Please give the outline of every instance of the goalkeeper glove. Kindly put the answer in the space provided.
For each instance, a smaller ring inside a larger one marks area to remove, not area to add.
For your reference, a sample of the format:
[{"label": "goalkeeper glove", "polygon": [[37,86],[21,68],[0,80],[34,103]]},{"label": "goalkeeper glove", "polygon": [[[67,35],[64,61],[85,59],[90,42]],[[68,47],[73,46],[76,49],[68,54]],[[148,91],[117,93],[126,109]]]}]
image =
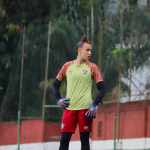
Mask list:
[{"label": "goalkeeper glove", "polygon": [[89,109],[85,114],[85,115],[87,119],[94,119],[96,117],[97,105],[92,104]]},{"label": "goalkeeper glove", "polygon": [[70,105],[69,104],[70,99],[66,98],[63,98],[59,99],[59,101],[57,103],[60,107],[65,109],[66,108]]}]

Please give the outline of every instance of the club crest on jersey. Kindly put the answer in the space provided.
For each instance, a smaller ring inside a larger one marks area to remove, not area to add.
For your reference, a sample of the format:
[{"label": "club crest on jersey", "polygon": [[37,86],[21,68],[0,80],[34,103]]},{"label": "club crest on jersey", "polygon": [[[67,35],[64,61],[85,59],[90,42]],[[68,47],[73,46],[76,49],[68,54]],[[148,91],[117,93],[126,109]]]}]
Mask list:
[{"label": "club crest on jersey", "polygon": [[81,71],[83,75],[86,75],[88,72],[88,70],[84,69],[81,70]]}]

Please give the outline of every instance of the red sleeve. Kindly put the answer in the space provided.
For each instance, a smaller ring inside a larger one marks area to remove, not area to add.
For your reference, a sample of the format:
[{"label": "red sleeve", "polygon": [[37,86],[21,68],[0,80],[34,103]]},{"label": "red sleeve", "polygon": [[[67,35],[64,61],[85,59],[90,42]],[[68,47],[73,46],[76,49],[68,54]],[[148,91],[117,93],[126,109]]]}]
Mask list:
[{"label": "red sleeve", "polygon": [[101,81],[103,81],[103,77],[101,72],[97,65],[93,63],[91,66],[92,68],[91,67],[92,72],[92,76],[93,78],[96,82],[97,83]]},{"label": "red sleeve", "polygon": [[66,62],[61,68],[56,77],[57,79],[61,81],[65,78],[67,69],[70,63],[68,62]]}]

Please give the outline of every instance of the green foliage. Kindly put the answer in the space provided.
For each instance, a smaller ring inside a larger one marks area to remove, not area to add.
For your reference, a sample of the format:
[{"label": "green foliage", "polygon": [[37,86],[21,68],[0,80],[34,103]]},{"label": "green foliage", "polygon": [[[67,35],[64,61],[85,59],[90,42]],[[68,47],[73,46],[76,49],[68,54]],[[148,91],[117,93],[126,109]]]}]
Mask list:
[{"label": "green foliage", "polygon": [[[93,57],[95,62],[101,62],[102,71],[110,92],[118,83],[119,69],[123,75],[128,77],[128,73],[129,67],[136,68],[140,67],[149,59],[150,53],[149,49],[150,45],[149,39],[150,33],[149,27],[150,25],[150,17],[149,13],[136,7],[136,0],[130,0],[129,2],[132,8],[123,12],[123,43],[127,48],[115,48],[116,44],[120,43],[120,14],[116,13],[113,17],[106,11],[109,7],[110,1],[100,0],[54,0],[56,1],[48,0],[41,1],[39,0],[31,0],[33,1],[25,0],[21,1],[17,0],[2,0],[0,4],[0,53],[0,95],[1,117],[8,120],[16,118],[18,103],[21,55],[22,35],[22,29],[24,24],[26,26],[25,37],[24,73],[23,82],[23,98],[22,111],[24,116],[41,116],[43,91],[45,71],[48,31],[48,22],[51,20],[52,24],[50,42],[50,51],[49,60],[48,77],[49,81],[45,84],[51,84],[63,63],[75,58],[76,54],[76,45],[82,34],[87,35],[87,28],[89,28],[89,37],[91,34],[91,27],[93,23],[94,34],[93,41],[94,42],[93,49]],[[46,118],[52,120],[58,120],[62,112],[53,110],[46,110]],[[47,93],[47,104],[56,104],[56,100],[49,90]],[[62,95],[65,95],[65,82],[61,88]],[[94,15],[94,22],[92,22],[91,15],[91,9],[93,9]]]},{"label": "green foliage", "polygon": [[80,14],[83,14],[81,15],[88,16],[86,15],[91,13],[90,12],[92,1],[90,0],[89,1],[85,0],[81,0],[80,3]]},{"label": "green foliage", "polygon": [[137,0],[130,0],[128,1],[131,6],[133,6],[137,5]]}]

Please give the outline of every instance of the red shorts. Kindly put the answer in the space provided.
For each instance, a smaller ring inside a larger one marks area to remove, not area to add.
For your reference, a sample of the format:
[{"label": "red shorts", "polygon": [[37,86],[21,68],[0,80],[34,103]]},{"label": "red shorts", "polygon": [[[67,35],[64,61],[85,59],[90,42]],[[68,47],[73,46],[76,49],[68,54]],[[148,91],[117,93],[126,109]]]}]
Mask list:
[{"label": "red shorts", "polygon": [[76,110],[67,110],[65,109],[63,113],[61,127],[61,132],[73,132],[74,134],[77,124],[79,125],[79,131],[82,132],[90,132],[92,127],[92,120],[90,120],[86,119],[85,114],[87,110],[88,109]]}]

